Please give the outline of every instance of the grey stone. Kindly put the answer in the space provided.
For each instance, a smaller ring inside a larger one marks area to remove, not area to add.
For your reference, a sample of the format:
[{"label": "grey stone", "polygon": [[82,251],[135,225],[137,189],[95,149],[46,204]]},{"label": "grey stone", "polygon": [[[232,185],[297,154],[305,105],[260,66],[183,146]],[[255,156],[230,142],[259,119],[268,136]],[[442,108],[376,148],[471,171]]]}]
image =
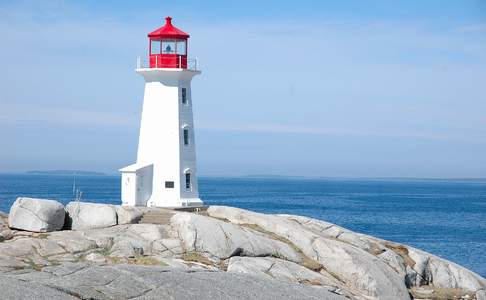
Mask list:
[{"label": "grey stone", "polygon": [[486,300],[486,291],[483,287],[483,289],[477,291],[476,294],[476,300]]},{"label": "grey stone", "polygon": [[[303,217],[284,215],[266,215],[228,207],[210,207],[207,212],[211,217],[190,213],[176,212],[169,225],[139,224],[116,225],[108,227],[38,233],[12,230],[11,239],[0,242],[0,281],[6,277],[24,282],[28,295],[31,284],[56,291],[63,295],[86,299],[163,299],[167,298],[232,299],[343,299],[342,296],[353,299],[409,299],[407,287],[414,289],[425,284],[430,289],[461,289],[484,300],[485,279],[464,268],[420,250],[350,231],[333,224]],[[129,265],[113,264],[126,261]],[[144,263],[148,266],[135,265],[131,263]],[[116,206],[106,206],[115,212]],[[214,263],[208,264],[203,255]]]},{"label": "grey stone", "polygon": [[97,263],[105,263],[107,262],[106,258],[102,255],[98,253],[94,252],[93,252],[91,253],[90,253],[85,256],[85,260]]},{"label": "grey stone", "polygon": [[271,278],[282,281],[294,283],[301,283],[319,286],[325,286],[335,292],[338,290],[342,291],[343,287],[341,283],[331,275],[323,271],[320,273],[310,270],[298,264],[280,259],[269,257],[231,257],[226,272],[235,273],[242,273],[262,276]]},{"label": "grey stone", "polygon": [[68,226],[73,230],[81,230],[97,228],[102,228],[117,225],[117,216],[116,211],[114,206],[105,204],[81,202],[70,202],[66,207],[68,214],[69,219]]},{"label": "grey stone", "polygon": [[0,284],[1,298],[5,300],[21,300],[42,299],[59,300],[80,299],[76,297],[62,291],[62,290],[50,287],[40,284],[33,282],[25,282],[17,279],[2,275],[0,275]]},{"label": "grey stone", "polygon": [[14,203],[11,208],[8,220],[9,222],[9,227],[27,231],[40,232],[46,232],[60,230],[63,228],[65,219],[65,211],[63,205],[57,201],[51,200],[19,197]]},{"label": "grey stone", "polygon": [[268,237],[261,233],[251,229],[238,226],[207,217],[190,213],[178,213],[171,218],[171,224],[179,237],[183,242],[185,249],[189,251],[195,251],[208,254],[218,259],[226,259],[235,256],[272,256],[282,258],[299,263],[302,259],[298,253],[289,245],[283,242]]},{"label": "grey stone", "polygon": [[133,224],[128,226],[126,230],[112,237],[113,243],[110,256],[125,257],[132,257],[143,254],[146,255],[152,254],[156,241],[168,237],[165,229],[163,225],[151,224]]},{"label": "grey stone", "polygon": [[0,231],[0,242],[1,242],[12,239],[14,236],[13,231],[9,229],[4,229]]},{"label": "grey stone", "polygon": [[37,240],[29,237],[21,238],[14,239],[0,243],[0,254],[5,256],[12,257],[22,257],[32,255],[37,244]]},{"label": "grey stone", "polygon": [[346,243],[336,240],[324,238],[316,238],[313,243],[313,248],[317,255],[316,259],[330,272],[337,275],[338,277],[367,295],[381,299],[410,299],[407,289],[404,282],[404,276],[400,275],[385,263],[371,254],[361,249]]},{"label": "grey stone", "polygon": [[[306,228],[302,223],[284,216],[266,215],[231,207],[212,206],[207,209],[209,215],[220,218],[225,218],[232,222],[240,224],[248,223],[257,225],[268,231],[272,232],[289,240],[306,255],[322,264],[326,270],[336,275],[350,287],[354,293],[359,293],[379,299],[410,299],[402,276],[398,274],[385,263],[368,252],[347,242],[340,241],[327,233],[319,235],[320,230]],[[328,225],[323,227],[332,228]]]},{"label": "grey stone", "polygon": [[165,239],[155,240],[152,244],[152,254],[154,255],[158,255],[164,257],[171,257],[173,256],[182,254],[184,251],[183,246],[180,240],[174,238],[172,239],[168,238],[170,239]]},{"label": "grey stone", "polygon": [[[352,245],[368,252],[374,255],[378,255],[388,250],[385,246],[381,244],[382,240],[376,238],[368,235],[357,233],[331,223],[307,217],[290,215],[278,215],[280,216],[297,223],[303,227],[320,236],[339,240]],[[386,254],[385,257],[389,257]]]},{"label": "grey stone", "polygon": [[76,231],[64,230],[65,231],[54,232],[50,234],[47,238],[50,242],[51,241],[55,242],[66,251],[73,254],[84,252],[91,249],[97,248],[97,245],[95,241],[89,239],[81,232]]},{"label": "grey stone", "polygon": [[24,262],[20,259],[11,257],[12,256],[6,256],[2,254],[0,254],[0,271],[21,268],[28,267],[28,264]]},{"label": "grey stone", "polygon": [[60,254],[63,254],[67,252],[65,248],[61,246],[56,242],[48,239],[43,238],[41,239],[34,239],[35,241],[34,246],[36,251],[40,256],[47,257]]},{"label": "grey stone", "polygon": [[136,207],[124,206],[117,205],[115,208],[117,216],[117,222],[119,225],[126,224],[134,224],[138,223],[143,216],[144,213],[149,210],[148,208],[144,207]]},{"label": "grey stone", "polygon": [[[210,272],[193,270],[189,272],[173,270],[167,267],[127,265],[107,266],[90,266],[82,265],[77,268],[69,267],[70,271],[56,271],[56,269],[66,269],[62,266],[47,267],[48,272],[33,272],[16,275],[4,276],[11,289],[16,286],[19,280],[25,283],[21,286],[28,291],[30,286],[43,288],[48,285],[51,289],[65,292],[66,300],[70,294],[83,299],[126,299],[130,298],[139,299],[199,299],[203,300],[216,299],[334,299],[347,299],[325,289],[293,284],[244,274],[237,274],[222,272]],[[45,299],[29,295],[31,297],[19,299]],[[23,294],[17,294],[20,298]]]},{"label": "grey stone", "polygon": [[234,274],[219,272],[169,272],[164,274],[163,280],[159,282],[157,287],[137,299],[198,299],[202,300],[223,299],[317,299],[348,299],[343,296],[338,295],[322,288],[318,288],[302,285],[297,285],[260,277],[243,274]]},{"label": "grey stone", "polygon": [[391,267],[398,273],[402,275],[406,274],[407,273],[406,268],[407,267],[405,263],[403,258],[401,256],[390,250],[386,250],[386,251],[376,256],[381,259]]},{"label": "grey stone", "polygon": [[413,269],[423,278],[425,282],[440,288],[459,288],[471,291],[475,291],[486,287],[486,280],[477,274],[465,268],[454,263],[417,249],[407,246],[409,256],[415,263]]},{"label": "grey stone", "polygon": [[105,228],[98,228],[79,231],[81,235],[90,240],[95,242],[96,245],[101,248],[111,248],[114,242],[115,237],[119,236],[123,237],[128,230],[130,225],[119,225]]}]

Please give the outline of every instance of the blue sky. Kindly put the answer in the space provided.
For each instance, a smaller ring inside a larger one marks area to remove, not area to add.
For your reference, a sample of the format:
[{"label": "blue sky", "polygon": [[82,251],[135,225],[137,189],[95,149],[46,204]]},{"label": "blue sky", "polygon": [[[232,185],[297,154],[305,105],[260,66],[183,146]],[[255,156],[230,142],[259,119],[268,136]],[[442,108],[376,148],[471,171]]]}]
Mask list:
[{"label": "blue sky", "polygon": [[263,174],[368,177],[486,177],[486,1],[173,1],[0,1],[0,138],[0,172],[21,171],[35,169],[84,169],[115,173],[117,169],[135,161],[144,80],[133,72],[136,57],[146,55],[146,34],[162,25],[165,15],[172,15],[176,26],[191,34],[189,56],[198,58],[203,74],[193,81],[193,92],[199,172],[204,175],[234,175]]}]

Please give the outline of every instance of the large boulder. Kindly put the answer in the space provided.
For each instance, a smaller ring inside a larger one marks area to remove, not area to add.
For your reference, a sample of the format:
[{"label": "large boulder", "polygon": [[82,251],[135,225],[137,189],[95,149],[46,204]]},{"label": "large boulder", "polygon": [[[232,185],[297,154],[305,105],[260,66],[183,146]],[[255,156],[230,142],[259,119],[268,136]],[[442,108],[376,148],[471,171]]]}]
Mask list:
[{"label": "large boulder", "polygon": [[8,219],[9,227],[22,230],[37,232],[47,232],[59,230],[63,229],[65,218],[65,211],[63,205],[57,201],[51,200],[40,199],[20,197],[15,201],[10,210],[10,213]]},{"label": "large boulder", "polygon": [[171,224],[174,230],[182,241],[186,250],[204,253],[217,259],[226,259],[235,256],[272,256],[300,263],[302,259],[300,255],[288,244],[278,240],[273,239],[258,231],[228,223],[212,218],[189,213],[178,213],[171,218]]},{"label": "large boulder", "polygon": [[109,227],[112,226],[117,225],[117,216],[115,207],[111,205],[94,203],[80,202],[70,202],[66,207],[69,217],[68,222],[68,227],[73,230],[80,230]]},{"label": "large boulder", "polygon": [[117,222],[119,225],[126,224],[135,224],[139,222],[143,216],[145,212],[146,212],[150,209],[149,208],[143,207],[136,207],[124,206],[117,205],[115,208],[117,215]]}]

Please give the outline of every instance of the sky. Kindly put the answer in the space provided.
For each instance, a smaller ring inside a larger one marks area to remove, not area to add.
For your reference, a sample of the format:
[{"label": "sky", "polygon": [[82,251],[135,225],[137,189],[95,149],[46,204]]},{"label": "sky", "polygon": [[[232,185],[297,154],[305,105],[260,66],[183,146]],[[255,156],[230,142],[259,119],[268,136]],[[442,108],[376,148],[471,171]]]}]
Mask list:
[{"label": "sky", "polygon": [[422,177],[445,178],[486,177],[486,1],[459,0],[439,1],[177,1],[0,1],[0,172],[21,172],[29,170],[78,169],[116,174],[118,169],[135,162],[144,86],[143,78],[134,72],[137,56],[147,57],[147,33],[163,25],[165,16],[172,15],[174,25],[190,34],[189,57],[197,57],[202,74],[193,80],[192,89],[199,175],[211,176],[270,175],[344,177]]}]

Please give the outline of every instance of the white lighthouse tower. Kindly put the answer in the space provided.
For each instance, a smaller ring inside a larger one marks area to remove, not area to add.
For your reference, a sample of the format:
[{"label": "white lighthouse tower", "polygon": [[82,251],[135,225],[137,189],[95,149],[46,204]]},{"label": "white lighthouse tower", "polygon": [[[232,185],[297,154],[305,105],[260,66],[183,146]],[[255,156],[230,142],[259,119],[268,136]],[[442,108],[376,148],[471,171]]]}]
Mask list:
[{"label": "white lighthouse tower", "polygon": [[199,198],[198,189],[192,104],[191,81],[194,76],[199,74],[196,61],[187,58],[187,43],[189,35],[172,25],[171,18],[167,17],[164,26],[148,34],[149,40],[149,63],[145,66],[138,59],[136,72],[144,77],[145,87],[137,157],[137,162],[120,170],[122,174],[121,190],[122,194],[122,205],[168,207],[199,206],[203,204]]}]

